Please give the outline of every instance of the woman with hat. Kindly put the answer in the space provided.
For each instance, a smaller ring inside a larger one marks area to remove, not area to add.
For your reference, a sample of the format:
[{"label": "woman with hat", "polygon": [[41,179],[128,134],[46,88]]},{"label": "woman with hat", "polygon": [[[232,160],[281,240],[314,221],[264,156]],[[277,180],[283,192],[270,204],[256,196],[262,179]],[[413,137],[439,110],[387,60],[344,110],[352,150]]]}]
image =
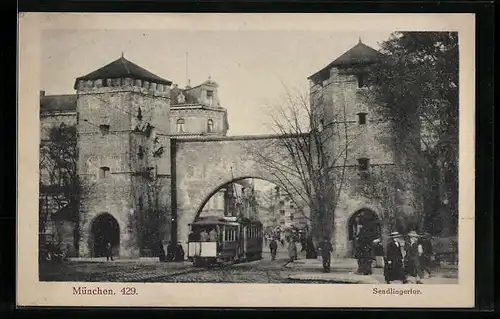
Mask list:
[{"label": "woman with hat", "polygon": [[394,280],[401,281],[404,283],[408,283],[404,269],[404,261],[405,251],[404,242],[401,241],[401,235],[397,232],[392,232],[389,236],[389,240],[387,244],[384,268],[384,275],[386,283],[390,284],[389,283]]},{"label": "woman with hat", "polygon": [[408,234],[409,240],[409,244],[407,253],[405,257],[405,262],[407,275],[411,276],[416,278],[416,283],[421,285],[421,278],[423,277],[423,273],[422,268],[420,262],[421,257],[423,253],[423,249],[421,244],[419,240],[419,235],[414,231],[410,231]]}]

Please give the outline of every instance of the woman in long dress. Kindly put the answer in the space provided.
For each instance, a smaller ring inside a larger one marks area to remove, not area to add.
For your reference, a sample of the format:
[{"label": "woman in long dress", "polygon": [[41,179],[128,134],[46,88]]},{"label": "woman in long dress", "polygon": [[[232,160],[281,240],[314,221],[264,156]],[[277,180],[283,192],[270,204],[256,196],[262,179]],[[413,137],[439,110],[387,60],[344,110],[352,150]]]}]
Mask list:
[{"label": "woman in long dress", "polygon": [[390,236],[389,240],[387,244],[385,260],[384,269],[384,275],[386,283],[390,283],[395,280],[400,281],[407,284],[407,280],[404,268],[404,256],[405,250],[404,244],[400,240],[400,234],[397,232],[392,232]]}]

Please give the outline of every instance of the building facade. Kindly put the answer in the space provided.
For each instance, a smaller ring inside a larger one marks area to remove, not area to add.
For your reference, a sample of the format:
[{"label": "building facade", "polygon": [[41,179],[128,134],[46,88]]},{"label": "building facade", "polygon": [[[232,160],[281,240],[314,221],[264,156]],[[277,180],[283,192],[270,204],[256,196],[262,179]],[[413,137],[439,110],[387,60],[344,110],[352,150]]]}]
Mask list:
[{"label": "building facade", "polygon": [[[225,136],[229,128],[226,109],[222,107],[218,95],[218,84],[210,79],[195,87],[188,86],[182,89],[171,81],[161,78],[122,57],[118,60],[75,80],[76,95],[47,96],[41,91],[40,110],[42,138],[41,150],[51,144],[54,129],[75,127],[73,143],[77,151],[75,172],[86,193],[77,201],[70,196],[61,201],[52,186],[64,190],[69,186],[65,173],[48,172],[53,165],[41,159],[41,172],[40,203],[41,215],[58,216],[56,221],[47,219],[45,230],[57,232],[57,241],[74,256],[101,256],[106,243],[110,241],[117,254],[123,257],[152,256],[160,244],[166,244],[171,238],[172,229],[176,222],[172,212],[171,197],[176,196],[171,181],[172,171],[176,169],[175,154],[171,154],[171,140],[200,140]],[[356,220],[366,218],[380,221],[384,207],[380,200],[364,196],[359,187],[368,174],[376,169],[396,166],[395,150],[388,147],[384,140],[389,138],[384,121],[359,96],[368,84],[368,66],[379,58],[378,52],[361,42],[309,78],[311,103],[314,114],[319,114],[326,135],[330,122],[345,127],[347,132],[343,140],[331,140],[331,156],[337,156],[338,145],[346,145],[348,156],[345,167],[345,185],[342,189],[335,212],[334,241],[336,256],[349,256],[352,252],[351,231]],[[257,197],[252,187],[241,181],[221,187],[204,205],[202,214],[225,215],[240,211],[251,218],[261,218],[265,210],[259,208]],[[294,226],[300,228],[307,226],[307,213],[298,212],[286,194],[278,194],[266,224],[276,223],[283,228]],[[77,212],[54,214],[49,212],[69,210],[79,207]],[[201,169],[197,163],[182,163],[194,169]],[[403,194],[397,198],[405,206]],[[201,153],[197,158],[204,160]]]}]

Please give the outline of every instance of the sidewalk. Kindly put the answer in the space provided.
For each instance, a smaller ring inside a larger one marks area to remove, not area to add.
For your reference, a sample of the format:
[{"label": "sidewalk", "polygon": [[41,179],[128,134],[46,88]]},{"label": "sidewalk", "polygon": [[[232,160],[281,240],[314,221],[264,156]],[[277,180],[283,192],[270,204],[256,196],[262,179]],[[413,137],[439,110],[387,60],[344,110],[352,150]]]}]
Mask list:
[{"label": "sidewalk", "polygon": [[[357,260],[350,258],[340,259],[332,258],[331,263],[331,273],[323,273],[322,261],[319,257],[318,259],[300,259],[286,265],[285,268],[290,269],[289,273],[282,275],[287,279],[295,281],[301,281],[305,282],[310,281],[316,282],[320,281],[333,283],[356,284],[384,284],[383,268],[373,268],[373,274],[364,276],[355,274],[357,267]],[[422,280],[424,284],[458,284],[457,269],[437,269],[431,278],[425,278]],[[413,278],[409,278],[411,284]]]}]

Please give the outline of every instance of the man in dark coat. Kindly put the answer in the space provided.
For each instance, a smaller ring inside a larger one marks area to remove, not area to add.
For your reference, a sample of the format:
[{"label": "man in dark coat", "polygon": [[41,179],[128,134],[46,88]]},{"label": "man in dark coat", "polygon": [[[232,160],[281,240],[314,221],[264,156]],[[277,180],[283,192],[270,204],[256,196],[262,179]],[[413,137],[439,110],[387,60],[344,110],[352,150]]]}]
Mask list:
[{"label": "man in dark coat", "polygon": [[272,239],[269,245],[271,256],[271,260],[275,260],[277,252],[278,245],[275,238],[272,238]]},{"label": "man in dark coat", "polygon": [[372,264],[373,260],[371,235],[368,227],[362,227],[358,236],[356,248],[356,257],[358,260],[358,268],[357,273],[364,275],[372,275]]},{"label": "man in dark coat", "polygon": [[431,237],[429,234],[425,233],[420,238],[420,243],[423,249],[423,253],[421,257],[421,264],[422,270],[428,273],[429,277],[432,277],[432,264],[433,248],[432,244]]},{"label": "man in dark coat", "polygon": [[110,242],[108,241],[106,244],[106,260],[109,261],[109,260],[113,261],[112,250],[112,246]]},{"label": "man in dark coat", "polygon": [[392,232],[390,236],[389,240],[387,244],[384,271],[385,282],[389,284],[392,281],[397,280],[407,284],[407,280],[404,267],[404,247],[403,243],[400,239],[400,234],[397,232]]},{"label": "man in dark coat", "polygon": [[407,248],[407,252],[405,256],[405,260],[406,272],[408,276],[415,277],[417,285],[422,283],[421,279],[423,276],[423,272],[420,263],[420,258],[423,252],[422,246],[419,241],[419,236],[414,230],[408,233],[409,240],[409,244]]},{"label": "man in dark coat", "polygon": [[314,243],[311,235],[307,237],[307,242],[306,247],[307,245],[306,252],[306,259],[317,259],[317,254]]},{"label": "man in dark coat", "polygon": [[319,244],[319,249],[321,253],[322,257],[323,266],[324,272],[330,272],[331,256],[332,251],[333,253],[333,247],[331,243],[328,238],[328,237],[325,236],[323,241]]}]

